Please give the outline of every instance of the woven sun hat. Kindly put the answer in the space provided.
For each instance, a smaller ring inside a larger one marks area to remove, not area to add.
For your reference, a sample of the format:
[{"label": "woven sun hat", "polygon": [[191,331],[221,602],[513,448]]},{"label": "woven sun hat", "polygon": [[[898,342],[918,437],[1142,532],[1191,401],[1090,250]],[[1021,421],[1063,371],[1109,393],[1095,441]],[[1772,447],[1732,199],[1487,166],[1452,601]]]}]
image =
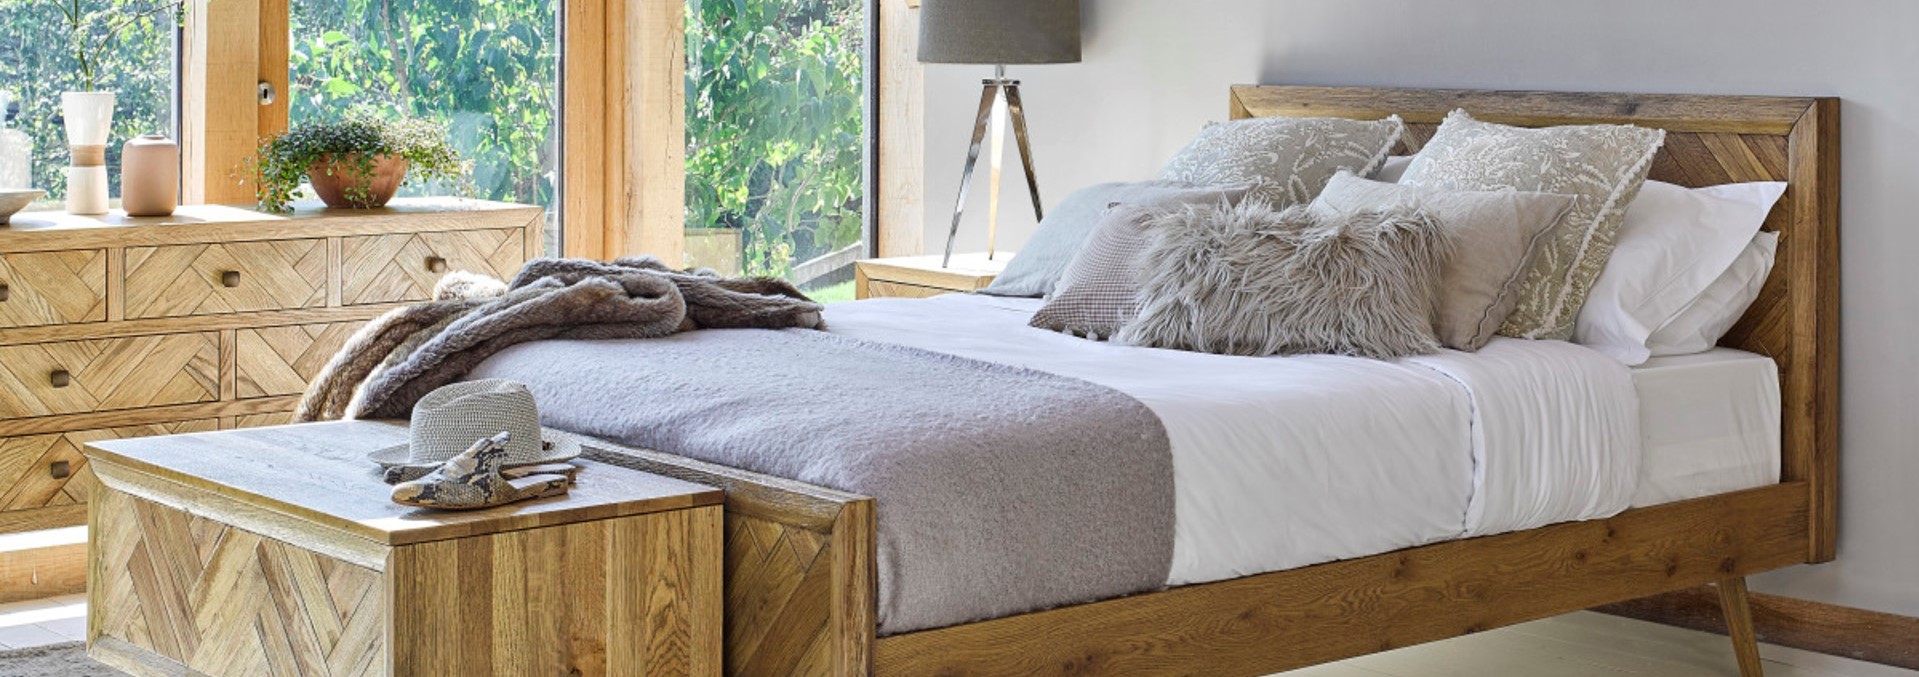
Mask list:
[{"label": "woven sun hat", "polygon": [[564,462],[580,456],[581,446],[577,437],[543,431],[533,395],[525,384],[503,379],[486,379],[447,385],[429,393],[415,405],[409,427],[409,442],[368,453],[368,458],[389,469],[402,468],[431,469],[471,448],[476,442],[506,432],[509,436],[504,466],[510,467],[535,464]]}]

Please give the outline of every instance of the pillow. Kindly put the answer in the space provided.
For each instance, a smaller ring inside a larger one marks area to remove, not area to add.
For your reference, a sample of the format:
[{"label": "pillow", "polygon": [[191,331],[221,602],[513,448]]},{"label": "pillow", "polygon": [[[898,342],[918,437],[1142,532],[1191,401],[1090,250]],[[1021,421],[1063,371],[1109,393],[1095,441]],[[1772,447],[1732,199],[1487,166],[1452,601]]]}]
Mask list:
[{"label": "pillow", "polygon": [[1786,187],[1781,182],[1727,184],[1695,189],[1649,180],[1629,208],[1618,232],[1615,253],[1594,284],[1575,326],[1574,340],[1631,366],[1643,363],[1651,354],[1647,342],[1654,331],[1676,316],[1722,276],[1749,245]]},{"label": "pillow", "polygon": [[1575,322],[1590,289],[1612,252],[1614,238],[1628,205],[1637,193],[1664,138],[1663,130],[1621,125],[1563,126],[1531,129],[1481,122],[1459,109],[1449,114],[1400,179],[1401,184],[1449,190],[1516,190],[1578,195],[1579,201],[1563,228],[1558,229],[1529,267],[1521,286],[1519,304],[1499,333],[1503,335],[1537,339],[1566,339],[1572,337]]},{"label": "pillow", "polygon": [[1368,176],[1396,144],[1404,128],[1397,115],[1376,121],[1360,121],[1336,118],[1298,118],[1276,117],[1247,119],[1209,125],[1172,158],[1159,173],[1158,178],[1193,185],[1255,184],[1251,195],[1278,209],[1312,200],[1337,171],[1343,169]]},{"label": "pillow", "polygon": [[1246,185],[1218,188],[1196,188],[1178,182],[1151,181],[1132,183],[1103,183],[1080,189],[1067,196],[1059,206],[1048,212],[1024,247],[1008,262],[1004,271],[981,292],[992,295],[1037,297],[1051,293],[1065,268],[1112,204],[1146,203],[1169,205],[1202,202],[1219,198],[1223,191],[1229,200],[1236,203],[1252,186]]},{"label": "pillow", "polygon": [[1137,314],[1138,288],[1135,273],[1148,242],[1146,223],[1155,216],[1153,212],[1139,205],[1119,205],[1107,213],[1063,273],[1055,290],[1029,321],[1029,326],[1101,340],[1111,336]]},{"label": "pillow", "polygon": [[1444,191],[1366,180],[1343,172],[1335,177],[1312,204],[1314,209],[1329,209],[1347,213],[1390,208],[1417,210],[1437,220],[1448,231],[1452,251],[1443,264],[1437,288],[1434,329],[1441,344],[1458,350],[1477,351],[1494,335],[1517,304],[1520,279],[1538,249],[1572,209],[1577,198],[1567,195],[1511,191]]},{"label": "pillow", "polygon": [[1389,183],[1398,183],[1412,160],[1412,156],[1390,156],[1382,163],[1380,167],[1372,176],[1373,180]]},{"label": "pillow", "polygon": [[1383,358],[1436,351],[1440,346],[1432,331],[1433,300],[1446,244],[1446,230],[1435,220],[1413,210],[1343,212],[1297,206],[1277,213],[1260,201],[1249,200],[1238,206],[1195,209],[1147,221],[1152,238],[1142,260],[1138,317],[1122,328],[1114,340],[1127,344],[1236,355],[1325,353]]},{"label": "pillow", "polygon": [[1703,293],[1671,320],[1652,333],[1646,345],[1653,356],[1692,354],[1707,351],[1714,347],[1743,315],[1759,295],[1775,262],[1778,234],[1770,232],[1761,232],[1753,239],[1728,270],[1710,285]]}]

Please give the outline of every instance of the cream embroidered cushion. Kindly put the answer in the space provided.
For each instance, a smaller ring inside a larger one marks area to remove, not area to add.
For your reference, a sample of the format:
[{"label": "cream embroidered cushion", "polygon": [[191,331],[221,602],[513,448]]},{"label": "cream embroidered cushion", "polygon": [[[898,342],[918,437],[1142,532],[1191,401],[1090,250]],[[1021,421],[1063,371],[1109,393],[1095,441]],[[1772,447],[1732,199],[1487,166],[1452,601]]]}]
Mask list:
[{"label": "cream embroidered cushion", "polygon": [[1398,141],[1404,125],[1396,115],[1383,120],[1363,121],[1334,118],[1297,118],[1277,117],[1246,119],[1208,125],[1164,166],[1157,178],[1193,185],[1255,184],[1249,198],[1260,199],[1276,209],[1311,201],[1338,170],[1346,170],[1362,176],[1371,175]]},{"label": "cream embroidered cushion", "polygon": [[1451,113],[1407,168],[1398,184],[1435,189],[1478,191],[1505,190],[1569,194],[1580,198],[1562,227],[1557,229],[1530,265],[1520,287],[1518,304],[1499,334],[1536,339],[1569,339],[1589,291],[1610,257],[1625,208],[1637,194],[1664,139],[1663,130],[1624,125],[1565,126],[1530,129],[1477,121],[1462,110]]},{"label": "cream embroidered cushion", "polygon": [[1451,251],[1442,268],[1436,301],[1435,330],[1442,345],[1464,351],[1477,351],[1491,339],[1517,305],[1521,275],[1576,202],[1573,196],[1521,191],[1446,191],[1379,182],[1341,172],[1311,204],[1313,208],[1348,213],[1391,208],[1418,210],[1439,221],[1451,235]]}]

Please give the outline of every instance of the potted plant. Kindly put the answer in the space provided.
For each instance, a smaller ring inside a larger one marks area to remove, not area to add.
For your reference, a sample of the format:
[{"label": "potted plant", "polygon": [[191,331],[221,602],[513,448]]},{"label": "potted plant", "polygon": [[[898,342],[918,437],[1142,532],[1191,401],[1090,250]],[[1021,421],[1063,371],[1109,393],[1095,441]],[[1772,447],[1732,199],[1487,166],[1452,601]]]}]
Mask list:
[{"label": "potted plant", "polygon": [[354,111],[335,121],[301,123],[286,133],[264,142],[248,164],[262,210],[287,212],[303,180],[310,182],[314,192],[330,207],[364,209],[384,206],[407,180],[441,180],[464,186],[467,168],[438,124],[419,118],[386,119],[369,112]]},{"label": "potted plant", "polygon": [[108,211],[108,183],[105,158],[114,116],[116,92],[97,90],[96,77],[102,55],[112,48],[121,34],[139,21],[167,12],[179,12],[184,6],[183,0],[166,0],[142,8],[115,1],[100,10],[88,11],[79,0],[51,0],[60,10],[72,52],[78,63],[81,90],[62,93],[62,110],[72,156],[68,172],[68,211],[77,214],[99,214]]}]

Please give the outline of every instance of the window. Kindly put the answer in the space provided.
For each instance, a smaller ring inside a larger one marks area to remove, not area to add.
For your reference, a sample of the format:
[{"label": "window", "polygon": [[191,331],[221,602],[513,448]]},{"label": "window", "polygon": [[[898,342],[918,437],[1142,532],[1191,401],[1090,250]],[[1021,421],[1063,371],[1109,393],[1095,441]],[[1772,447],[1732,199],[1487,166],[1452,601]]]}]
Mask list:
[{"label": "window", "polygon": [[[93,90],[116,92],[116,112],[108,149],[107,167],[118,167],[121,147],[127,139],[147,133],[163,133],[178,139],[175,114],[178,85],[176,17],[165,0],[89,0],[80,6],[92,56]],[[77,48],[66,37],[72,34],[61,6],[51,2],[0,2],[0,91],[9,91],[14,99],[4,112],[8,126],[25,132],[33,142],[32,186],[49,192],[42,206],[54,208],[64,199],[66,181],[64,170],[70,162],[61,109],[61,92],[88,89]],[[119,172],[109,170],[110,194],[118,195]]]},{"label": "window", "polygon": [[688,263],[726,271],[788,278],[822,301],[852,298],[851,263],[868,255],[869,241],[866,213],[867,0],[686,0],[686,246]]},{"label": "window", "polygon": [[[453,144],[471,164],[476,197],[543,206],[549,212],[545,246],[551,256],[561,251],[559,186],[560,146],[558,18],[561,0],[292,0],[290,23],[290,120],[294,125],[360,107],[438,120],[446,126]],[[406,194],[445,194],[447,186],[414,186]]]}]

